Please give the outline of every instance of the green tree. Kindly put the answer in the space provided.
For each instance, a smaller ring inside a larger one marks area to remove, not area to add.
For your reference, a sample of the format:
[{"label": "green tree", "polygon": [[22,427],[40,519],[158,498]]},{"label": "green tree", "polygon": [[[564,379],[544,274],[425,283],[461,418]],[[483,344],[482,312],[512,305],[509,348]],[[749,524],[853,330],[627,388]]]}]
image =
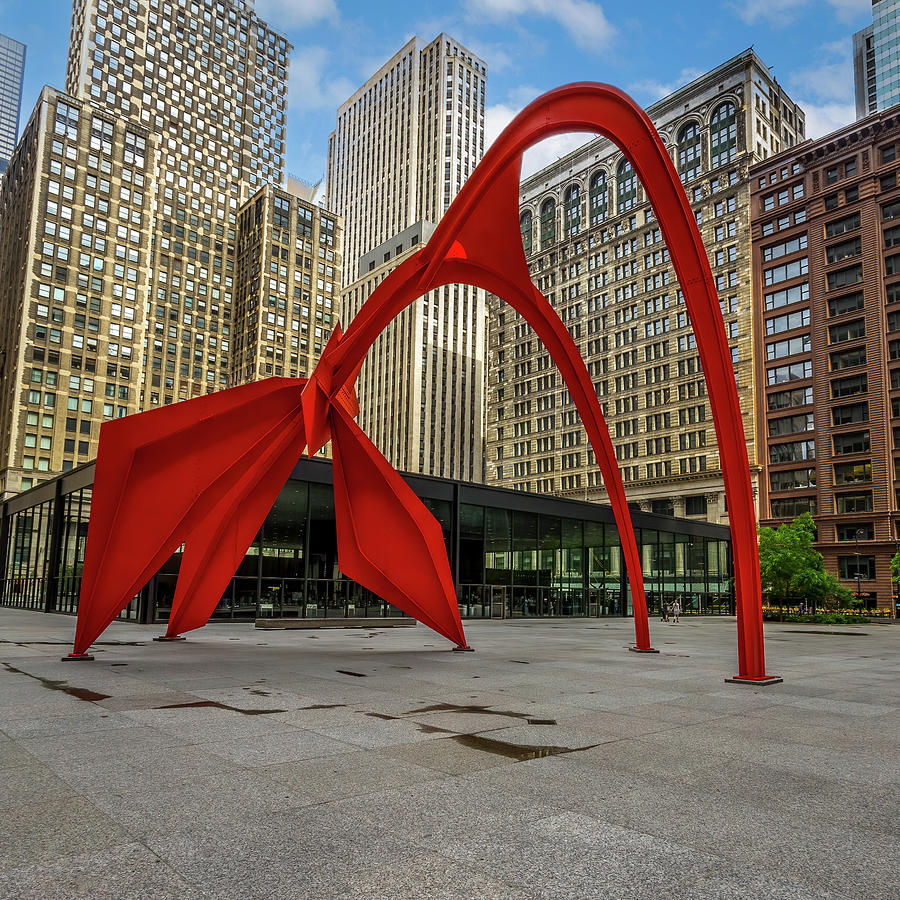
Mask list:
[{"label": "green tree", "polygon": [[836,578],[825,571],[823,557],[812,547],[816,537],[816,526],[810,513],[805,512],[792,521],[775,528],[759,528],[760,570],[763,596],[771,605],[795,605],[802,601],[809,607],[841,608],[853,606],[856,598]]}]

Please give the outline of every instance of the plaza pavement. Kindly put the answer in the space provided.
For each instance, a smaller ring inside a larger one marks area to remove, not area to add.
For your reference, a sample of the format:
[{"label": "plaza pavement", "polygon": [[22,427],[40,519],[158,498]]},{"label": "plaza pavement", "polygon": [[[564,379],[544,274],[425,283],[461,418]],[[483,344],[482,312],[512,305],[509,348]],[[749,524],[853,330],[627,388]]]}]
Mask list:
[{"label": "plaza pavement", "polygon": [[74,629],[73,618],[2,609],[0,613],[0,898],[605,898],[900,898],[900,628],[889,624],[858,627],[766,626],[768,669],[786,682],[766,689],[723,683],[735,670],[735,620],[685,618],[679,626],[650,623],[659,656],[627,653],[632,621],[468,622],[465,630],[477,653],[450,653],[449,644],[423,627],[389,630],[258,631],[246,625],[212,625],[176,645],[149,642],[161,628],[115,623],[102,638],[93,663],[61,663]]}]

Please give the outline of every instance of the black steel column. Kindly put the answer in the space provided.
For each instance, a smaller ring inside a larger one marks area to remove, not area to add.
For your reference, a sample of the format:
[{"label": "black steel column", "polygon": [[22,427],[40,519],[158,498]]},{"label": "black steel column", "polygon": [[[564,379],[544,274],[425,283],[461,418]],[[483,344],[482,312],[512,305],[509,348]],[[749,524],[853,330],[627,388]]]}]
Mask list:
[{"label": "black steel column", "polygon": [[5,605],[5,597],[7,585],[7,570],[8,554],[9,532],[9,516],[7,503],[3,503],[0,507],[2,511],[2,519],[0,519],[0,606]]},{"label": "black steel column", "polygon": [[458,602],[461,588],[459,575],[460,571],[460,488],[459,482],[454,482],[452,504],[449,561]]},{"label": "black steel column", "polygon": [[59,572],[64,521],[64,510],[65,504],[62,492],[63,479],[59,478],[55,483],[50,536],[50,549],[48,566],[47,589],[45,593],[44,612],[51,612],[56,609],[59,589]]}]

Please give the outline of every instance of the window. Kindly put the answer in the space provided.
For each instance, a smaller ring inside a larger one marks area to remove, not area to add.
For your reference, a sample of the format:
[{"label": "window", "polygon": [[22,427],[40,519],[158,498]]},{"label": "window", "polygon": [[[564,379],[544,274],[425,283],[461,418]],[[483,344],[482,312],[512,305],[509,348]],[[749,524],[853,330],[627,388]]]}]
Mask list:
[{"label": "window", "polygon": [[528,257],[532,252],[532,227],[533,217],[530,210],[525,210],[520,217],[520,227],[523,243],[524,252]]},{"label": "window", "polygon": [[627,159],[622,159],[617,169],[617,211],[621,213],[635,207],[637,202],[637,179],[631,164]]},{"label": "window", "polygon": [[831,369],[835,371],[842,369],[866,364],[866,348],[863,346],[840,352],[835,352],[830,354]]},{"label": "window", "polygon": [[828,304],[828,313],[831,317],[862,309],[864,305],[863,291],[858,292],[834,299],[829,299]]},{"label": "window", "polygon": [[859,264],[843,269],[827,274],[827,284],[828,290],[832,290],[853,284],[859,283],[862,279],[862,266]]},{"label": "window", "polygon": [[815,444],[814,440],[774,444],[769,447],[770,463],[781,463],[815,459]]},{"label": "window", "polygon": [[870,491],[865,491],[861,492],[837,494],[835,496],[836,512],[842,514],[849,513],[868,512],[872,511],[872,495]]},{"label": "window", "polygon": [[591,225],[598,224],[606,219],[608,212],[607,179],[605,171],[597,171],[591,178],[589,186],[589,212]]},{"label": "window", "polygon": [[875,556],[854,555],[850,556],[838,556],[838,575],[841,580],[875,580]]},{"label": "window", "polygon": [[765,294],[765,305],[766,311],[809,299],[809,287],[808,283],[802,283],[788,288],[771,293]]},{"label": "window", "polygon": [[839,262],[845,259],[860,255],[861,251],[861,237],[855,237],[855,238],[832,245],[826,248],[826,256],[828,264]]},{"label": "window", "polygon": [[720,166],[725,165],[735,159],[737,154],[737,123],[736,108],[733,102],[728,101],[717,107],[710,120],[710,141],[711,167],[714,169]]},{"label": "window", "polygon": [[891,228],[885,229],[883,233],[884,239],[884,247],[892,247],[900,244],[900,226],[894,226]]},{"label": "window", "polygon": [[804,468],[778,471],[770,473],[770,487],[772,491],[794,490],[812,488],[816,486],[816,468]]},{"label": "window", "polygon": [[766,345],[766,354],[767,360],[777,359],[801,353],[809,352],[811,345],[810,337],[808,334],[785,340],[770,343]]},{"label": "window", "polygon": [[770,262],[776,259],[799,251],[807,248],[808,242],[807,236],[805,233],[799,236],[783,242],[769,246],[763,249],[763,258],[765,262]]},{"label": "window", "polygon": [[844,455],[857,453],[868,452],[870,448],[870,439],[869,430],[864,431],[850,432],[833,435],[833,441],[834,451],[835,455]]},{"label": "window", "polygon": [[810,360],[801,362],[767,369],[767,384],[773,385],[793,380],[798,380],[808,378],[812,376],[812,364]]},{"label": "window", "polygon": [[826,238],[832,238],[860,227],[860,214],[857,212],[849,216],[825,224],[825,234]]},{"label": "window", "polygon": [[810,313],[809,309],[804,309],[799,311],[767,319],[766,322],[766,334],[770,335],[779,333],[801,327],[810,325]]},{"label": "window", "polygon": [[834,426],[857,423],[869,422],[869,415],[868,402],[864,401],[858,403],[840,406],[832,408],[832,421]]},{"label": "window", "polygon": [[843,322],[829,326],[829,340],[832,344],[861,338],[865,336],[866,332],[864,319],[860,318],[846,322]]},{"label": "window", "polygon": [[813,402],[813,390],[811,386],[772,393],[768,395],[768,410],[779,410],[808,405]]},{"label": "window", "polygon": [[767,287],[777,283],[809,273],[808,272],[808,257],[803,257],[799,259],[780,266],[764,270],[764,282]]},{"label": "window", "polygon": [[861,393],[867,392],[867,373],[861,374],[839,379],[836,379],[831,382],[832,399],[836,399]]},{"label": "window", "polygon": [[835,480],[835,485],[843,485],[865,483],[870,483],[872,480],[872,467],[870,461],[835,464],[834,468]]},{"label": "window", "polygon": [[777,436],[804,432],[813,430],[814,424],[813,413],[805,414],[770,419],[768,423],[768,430],[769,436]]},{"label": "window", "polygon": [[813,497],[774,499],[770,501],[771,516],[774,518],[794,518],[805,512],[808,512],[814,515],[817,513],[817,502],[814,496]]},{"label": "window", "polygon": [[840,524],[836,525],[836,535],[838,541],[874,540],[874,523],[870,522],[864,522],[862,523]]},{"label": "window", "polygon": [[566,190],[564,196],[563,225],[564,231],[564,236],[569,237],[576,235],[580,228],[581,215],[580,196],[580,186],[576,184],[572,184]]},{"label": "window", "polygon": [[682,182],[685,183],[697,177],[701,171],[701,137],[700,126],[695,122],[684,125],[679,133],[677,141],[678,163],[678,169]]},{"label": "window", "polygon": [[549,198],[541,205],[540,218],[540,237],[541,249],[545,249],[554,243],[556,239],[555,230],[555,199]]}]

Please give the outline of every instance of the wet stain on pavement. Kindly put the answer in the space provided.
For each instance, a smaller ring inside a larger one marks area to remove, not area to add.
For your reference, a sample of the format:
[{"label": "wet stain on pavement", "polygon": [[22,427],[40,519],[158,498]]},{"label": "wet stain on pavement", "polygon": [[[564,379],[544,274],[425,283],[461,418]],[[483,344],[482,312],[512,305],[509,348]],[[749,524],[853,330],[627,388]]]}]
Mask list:
[{"label": "wet stain on pavement", "polygon": [[491,715],[513,718],[526,721],[530,724],[555,725],[557,721],[549,719],[536,719],[526,713],[521,713],[505,710],[496,710],[486,705],[465,705],[445,703],[439,703],[412,710],[405,714],[409,716],[433,712],[449,712]]},{"label": "wet stain on pavement", "polygon": [[340,703],[335,704],[315,704],[303,707],[300,707],[300,709],[305,710],[317,710],[328,709],[341,708],[346,707],[346,704]]},{"label": "wet stain on pavement", "polygon": [[523,745],[508,743],[480,735],[460,734],[449,738],[462,746],[519,761],[525,761],[534,759],[580,752],[600,745],[595,745],[579,748],[569,748],[551,745]]},{"label": "wet stain on pavement", "polygon": [[335,670],[336,672],[350,676],[357,677],[368,677],[364,673],[360,673],[348,670]]},{"label": "wet stain on pavement", "polygon": [[87,689],[70,686],[67,681],[51,679],[31,674],[3,662],[3,666],[10,672],[28,677],[37,681],[46,689],[65,693],[81,701],[92,702],[109,699],[110,695],[100,693]]},{"label": "wet stain on pavement", "polygon": [[203,700],[192,702],[166,705],[153,707],[153,709],[171,709],[194,708],[213,708],[226,710],[236,712],[243,715],[251,716],[273,714],[286,712],[286,709],[245,709],[226,704],[217,701]]}]

